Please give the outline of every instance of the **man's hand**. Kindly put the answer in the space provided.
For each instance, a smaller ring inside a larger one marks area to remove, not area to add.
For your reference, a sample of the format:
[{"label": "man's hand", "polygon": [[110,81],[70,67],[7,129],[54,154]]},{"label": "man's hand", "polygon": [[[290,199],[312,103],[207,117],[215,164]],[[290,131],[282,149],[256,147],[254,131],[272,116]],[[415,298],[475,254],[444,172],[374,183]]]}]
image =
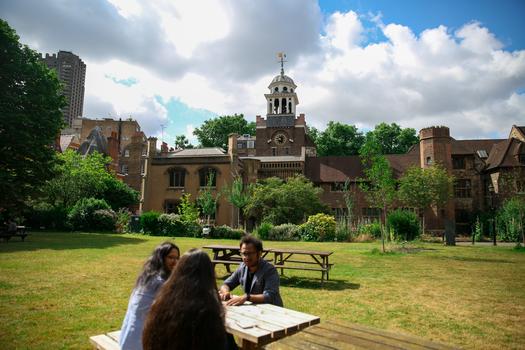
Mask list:
[{"label": "man's hand", "polygon": [[226,305],[229,306],[236,306],[241,305],[245,303],[247,299],[247,296],[245,295],[241,296],[232,296],[231,299],[227,301]]},{"label": "man's hand", "polygon": [[219,296],[221,301],[226,301],[231,299],[231,295],[229,291],[225,291],[221,290],[219,292]]}]

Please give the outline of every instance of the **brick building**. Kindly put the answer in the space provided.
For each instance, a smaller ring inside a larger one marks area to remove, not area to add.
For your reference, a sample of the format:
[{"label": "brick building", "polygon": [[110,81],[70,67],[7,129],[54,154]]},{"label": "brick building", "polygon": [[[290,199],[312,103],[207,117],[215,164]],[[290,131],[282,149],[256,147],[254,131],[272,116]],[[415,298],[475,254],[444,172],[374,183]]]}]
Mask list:
[{"label": "brick building", "polygon": [[[347,215],[343,195],[343,185],[348,180],[355,197],[354,217],[363,223],[381,219],[381,210],[370,206],[357,184],[360,178],[364,177],[362,165],[358,156],[331,157],[317,157],[315,145],[307,134],[307,122],[304,114],[296,115],[296,107],[299,103],[294,81],[282,72],[272,80],[265,95],[267,110],[266,117],[256,116],[256,135],[230,135],[228,152],[217,148],[209,148],[168,151],[165,145],[159,152],[156,148],[156,139],[149,139],[143,183],[141,211],[156,210],[164,212],[174,212],[183,194],[188,193],[195,199],[202,187],[206,186],[206,175],[211,171],[215,176],[214,191],[218,192],[230,185],[236,175],[241,176],[245,184],[276,175],[284,179],[297,174],[303,174],[323,190],[321,200],[332,209],[335,216]],[[525,127],[513,126],[508,139],[470,140],[455,140],[446,126],[423,128],[419,134],[420,142],[404,154],[386,155],[395,177],[399,179],[410,166],[428,167],[437,163],[443,164],[448,172],[455,177],[454,196],[444,208],[429,209],[424,213],[427,229],[441,233],[447,224],[460,233],[470,233],[472,219],[475,214],[499,205],[503,199],[516,194],[525,194]],[[237,222],[237,212],[222,196],[215,217],[215,223],[232,225]]]}]

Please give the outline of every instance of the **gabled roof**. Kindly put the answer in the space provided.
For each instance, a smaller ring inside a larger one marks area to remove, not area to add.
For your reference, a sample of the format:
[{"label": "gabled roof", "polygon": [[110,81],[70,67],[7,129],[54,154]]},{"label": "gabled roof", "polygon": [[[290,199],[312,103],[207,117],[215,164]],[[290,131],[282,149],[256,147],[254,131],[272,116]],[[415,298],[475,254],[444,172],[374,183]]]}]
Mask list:
[{"label": "gabled roof", "polygon": [[508,167],[523,166],[523,164],[520,164],[518,156],[520,153],[525,155],[525,143],[515,138],[511,138],[497,144],[493,148],[487,160],[487,166],[486,170],[489,170],[501,167]]},{"label": "gabled roof", "polygon": [[490,155],[492,147],[496,144],[501,142],[506,139],[491,139],[469,140],[458,140],[452,139],[451,142],[452,149],[451,151],[452,155],[460,155],[475,154],[479,150],[486,150]]}]

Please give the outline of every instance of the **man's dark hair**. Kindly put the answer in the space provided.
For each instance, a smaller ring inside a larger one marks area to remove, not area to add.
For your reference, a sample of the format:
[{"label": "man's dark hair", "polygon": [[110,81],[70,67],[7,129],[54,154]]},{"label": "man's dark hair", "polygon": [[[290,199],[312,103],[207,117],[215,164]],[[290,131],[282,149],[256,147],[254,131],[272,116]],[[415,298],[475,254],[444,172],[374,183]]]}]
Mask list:
[{"label": "man's dark hair", "polygon": [[243,244],[251,244],[255,247],[258,252],[262,252],[263,250],[263,245],[262,241],[250,235],[247,235],[243,236],[240,242],[240,246],[241,248]]}]

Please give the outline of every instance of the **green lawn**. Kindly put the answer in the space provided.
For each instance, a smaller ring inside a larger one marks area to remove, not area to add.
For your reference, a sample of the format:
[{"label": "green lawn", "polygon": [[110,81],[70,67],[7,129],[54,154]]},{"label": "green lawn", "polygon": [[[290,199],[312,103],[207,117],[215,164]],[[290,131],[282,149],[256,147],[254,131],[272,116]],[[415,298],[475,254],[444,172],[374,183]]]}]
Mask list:
[{"label": "green lawn", "polygon": [[[317,315],[324,319],[342,320],[420,336],[428,339],[455,344],[468,349],[483,348],[492,349],[525,347],[525,253],[508,247],[448,247],[429,243],[413,245],[409,251],[383,255],[378,253],[379,243],[339,243],[265,242],[268,247],[284,247],[335,251],[330,262],[335,263],[330,281],[320,288],[320,272],[287,271],[281,282],[283,299],[286,307]],[[134,235],[85,234],[72,233],[34,233],[24,243],[15,238],[9,243],[0,242],[0,343],[2,349],[51,349],[90,348],[88,336],[120,328],[132,286],[144,260],[155,246],[165,238]],[[175,242],[184,250],[212,243],[237,244],[237,241],[176,238]],[[226,277],[225,271],[221,266],[218,271],[219,283]]]}]

